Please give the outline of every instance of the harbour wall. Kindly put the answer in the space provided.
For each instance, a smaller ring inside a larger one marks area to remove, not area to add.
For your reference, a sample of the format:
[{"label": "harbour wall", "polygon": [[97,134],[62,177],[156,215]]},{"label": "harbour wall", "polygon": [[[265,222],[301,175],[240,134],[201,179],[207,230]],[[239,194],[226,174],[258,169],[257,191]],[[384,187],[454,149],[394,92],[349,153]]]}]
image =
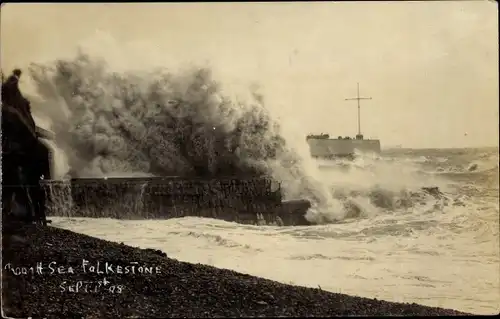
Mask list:
[{"label": "harbour wall", "polygon": [[268,177],[248,177],[236,178],[232,177],[212,179],[195,178],[189,179],[177,177],[150,177],[144,178],[73,179],[66,181],[41,181],[46,194],[47,216],[53,216],[134,219],[164,219],[190,216],[214,218],[246,224],[255,224],[263,221],[267,224],[279,223],[277,217],[286,225],[307,225],[304,216],[308,208],[308,202],[282,202],[280,185]]}]

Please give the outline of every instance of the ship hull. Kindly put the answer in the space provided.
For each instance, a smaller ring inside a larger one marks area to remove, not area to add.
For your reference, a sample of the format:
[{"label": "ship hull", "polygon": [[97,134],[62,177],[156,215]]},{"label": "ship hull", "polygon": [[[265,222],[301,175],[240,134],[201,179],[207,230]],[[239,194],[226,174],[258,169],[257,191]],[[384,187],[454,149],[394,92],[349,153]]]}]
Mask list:
[{"label": "ship hull", "polygon": [[371,139],[369,140],[343,139],[309,139],[307,140],[310,150],[311,156],[314,158],[328,159],[345,158],[354,158],[356,153],[371,153],[380,154],[381,150],[380,140]]}]

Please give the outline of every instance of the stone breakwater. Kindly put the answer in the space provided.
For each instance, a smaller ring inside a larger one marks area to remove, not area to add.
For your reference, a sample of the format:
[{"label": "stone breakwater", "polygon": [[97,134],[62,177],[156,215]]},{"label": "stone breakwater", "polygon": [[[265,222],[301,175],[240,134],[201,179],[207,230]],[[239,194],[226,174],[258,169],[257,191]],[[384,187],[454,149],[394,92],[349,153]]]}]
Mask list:
[{"label": "stone breakwater", "polygon": [[[199,264],[192,264],[170,259],[162,252],[149,249],[139,249],[56,228],[11,223],[3,224],[3,289],[2,293],[4,315],[9,317],[84,318],[103,318],[218,317],[335,316],[360,315],[374,316],[392,315],[421,316],[468,315],[457,311],[411,304],[395,303],[328,292],[317,289],[292,286],[252,276]],[[132,262],[155,271],[132,274],[123,274],[116,272],[100,273],[90,270],[91,265],[97,268],[97,262],[127,266]],[[30,267],[40,262],[48,266],[52,261],[66,270],[72,267],[73,273],[66,272],[47,274],[15,274],[11,268]]]},{"label": "stone breakwater", "polygon": [[309,206],[303,203],[299,204],[292,202],[282,204],[280,184],[266,177],[219,177],[215,179],[168,177],[146,177],[142,178],[90,178],[74,179],[62,182],[58,181],[41,181],[47,196],[46,204],[49,216],[93,217],[97,218],[101,217],[129,219],[151,219],[176,218],[186,216],[206,217],[251,224],[256,223],[258,218],[265,220],[268,224],[276,222],[278,217],[288,225],[303,224],[308,222],[303,218]]}]

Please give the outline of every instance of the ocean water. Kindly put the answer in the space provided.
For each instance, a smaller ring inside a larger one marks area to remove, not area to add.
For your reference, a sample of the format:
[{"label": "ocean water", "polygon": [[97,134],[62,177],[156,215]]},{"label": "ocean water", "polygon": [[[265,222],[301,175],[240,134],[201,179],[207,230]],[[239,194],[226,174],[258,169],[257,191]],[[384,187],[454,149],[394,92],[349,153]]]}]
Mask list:
[{"label": "ocean water", "polygon": [[[55,143],[46,142],[53,150],[54,179],[64,179],[69,176],[88,177],[221,174],[230,175],[253,173],[266,174],[281,182],[284,199],[306,198],[314,204],[305,217],[320,225],[304,227],[250,226],[210,219],[190,218],[139,221],[83,218],[53,218],[54,226],[134,246],[164,250],[170,257],[189,262],[209,264],[296,285],[319,287],[325,290],[394,301],[413,302],[482,314],[499,313],[500,303],[498,148],[470,149],[387,150],[380,156],[361,154],[353,161],[318,161],[311,158],[305,138],[309,131],[294,112],[283,112],[280,100],[267,99],[258,86],[236,85],[234,79],[219,79],[220,73],[206,66],[181,68],[161,64],[156,67],[148,67],[122,50],[107,50],[101,55],[91,55],[83,48],[76,56],[30,65],[29,74],[36,94],[31,99],[38,124],[55,132]],[[439,187],[442,194],[433,196],[422,191],[422,187]]]},{"label": "ocean water", "polygon": [[[303,227],[287,227],[242,225],[218,220],[186,217],[178,219],[133,221],[125,220],[52,217],[54,226],[129,245],[163,250],[170,257],[183,261],[212,265],[295,285],[320,287],[324,290],[400,302],[412,302],[481,314],[497,314],[500,310],[499,184],[499,148],[484,149],[435,149],[421,150],[399,149],[384,151],[381,157],[361,155],[352,162],[308,161],[321,177],[321,185],[329,189],[333,203],[325,212],[318,206],[309,213],[309,218],[336,215],[336,221],[323,219],[323,225]],[[437,197],[418,192],[419,187],[438,186],[443,194]],[[335,212],[335,203],[345,205],[337,207],[343,213]]]}]

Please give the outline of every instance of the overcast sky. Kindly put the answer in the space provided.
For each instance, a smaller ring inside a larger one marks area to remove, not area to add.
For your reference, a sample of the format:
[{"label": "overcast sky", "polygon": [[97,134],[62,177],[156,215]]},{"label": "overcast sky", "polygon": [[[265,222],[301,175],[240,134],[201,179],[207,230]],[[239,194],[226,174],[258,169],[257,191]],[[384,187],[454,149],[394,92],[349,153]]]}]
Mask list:
[{"label": "overcast sky", "polygon": [[106,57],[114,68],[130,66],[135,60],[135,67],[167,66],[176,67],[191,63],[212,65],[216,75],[224,84],[245,85],[253,81],[260,83],[270,108],[281,115],[282,121],[301,127],[308,132],[328,132],[333,135],[355,135],[357,130],[356,103],[343,100],[356,94],[356,82],[360,82],[362,96],[371,96],[373,100],[362,103],[362,130],[366,137],[379,137],[383,146],[402,144],[406,147],[453,147],[498,145],[499,92],[498,61],[498,5],[493,1],[373,2],[263,3],[66,4],[3,4],[1,11],[1,65],[6,72],[15,67],[25,67],[30,62],[47,60],[74,53],[79,45]]}]

